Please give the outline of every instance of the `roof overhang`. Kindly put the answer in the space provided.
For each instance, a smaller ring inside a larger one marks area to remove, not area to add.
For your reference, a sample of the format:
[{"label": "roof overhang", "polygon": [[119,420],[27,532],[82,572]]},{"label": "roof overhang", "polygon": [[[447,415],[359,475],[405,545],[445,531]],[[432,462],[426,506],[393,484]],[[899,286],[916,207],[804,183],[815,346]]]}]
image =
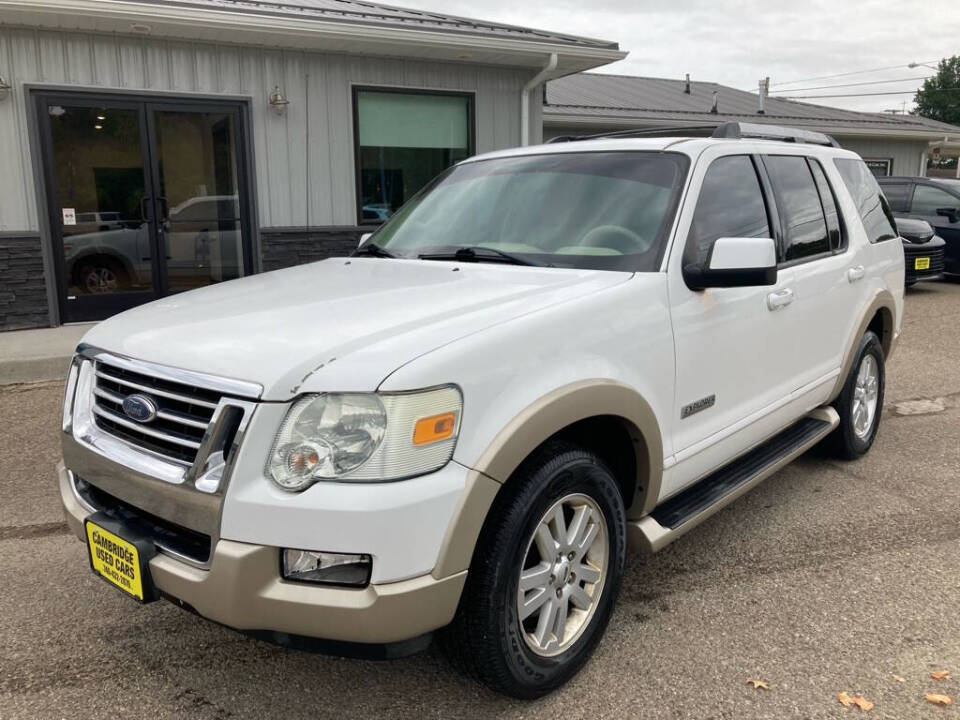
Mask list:
[{"label": "roof overhang", "polygon": [[960,133],[945,133],[941,130],[928,129],[852,127],[802,118],[778,118],[769,116],[762,118],[739,116],[716,116],[685,120],[677,120],[666,118],[637,118],[621,115],[591,115],[555,113],[544,108],[543,121],[545,127],[581,128],[598,132],[609,129],[703,126],[710,123],[720,124],[729,121],[769,122],[780,125],[800,127],[838,137],[855,137],[912,140],[940,144],[952,144],[960,141]]},{"label": "roof overhang", "polygon": [[618,49],[508,37],[389,26],[279,16],[248,14],[219,9],[158,4],[130,0],[0,0],[0,24],[47,28],[68,31],[99,32],[173,39],[354,54],[542,68],[552,53],[558,54],[558,65],[551,77],[558,77],[601,66],[625,58],[627,53]]}]

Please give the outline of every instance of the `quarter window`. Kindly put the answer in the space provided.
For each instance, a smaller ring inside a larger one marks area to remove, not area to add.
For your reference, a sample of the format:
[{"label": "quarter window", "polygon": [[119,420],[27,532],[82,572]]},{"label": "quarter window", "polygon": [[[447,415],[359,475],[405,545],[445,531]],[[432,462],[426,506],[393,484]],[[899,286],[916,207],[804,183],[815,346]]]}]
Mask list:
[{"label": "quarter window", "polygon": [[938,188],[926,185],[917,185],[915,188],[911,213],[919,215],[935,216],[939,208],[957,208],[960,204],[960,199]]},{"label": "quarter window", "polygon": [[783,260],[788,262],[831,251],[825,216],[818,190],[806,158],[801,156],[764,156],[764,162],[777,196],[777,206],[783,222],[784,236]]},{"label": "quarter window", "polygon": [[862,160],[849,158],[835,158],[834,162],[858,210],[869,240],[873,243],[898,237],[893,216],[876,180]]},{"label": "quarter window", "polygon": [[746,155],[731,155],[716,159],[709,167],[703,180],[683,258],[684,264],[705,265],[715,240],[721,237],[771,237],[766,208],[760,184],[751,158]]},{"label": "quarter window", "polygon": [[473,95],[446,93],[415,93],[357,88],[355,92],[355,134],[359,209],[358,217],[361,224],[378,223],[388,218],[405,202],[442,171],[473,154]]}]

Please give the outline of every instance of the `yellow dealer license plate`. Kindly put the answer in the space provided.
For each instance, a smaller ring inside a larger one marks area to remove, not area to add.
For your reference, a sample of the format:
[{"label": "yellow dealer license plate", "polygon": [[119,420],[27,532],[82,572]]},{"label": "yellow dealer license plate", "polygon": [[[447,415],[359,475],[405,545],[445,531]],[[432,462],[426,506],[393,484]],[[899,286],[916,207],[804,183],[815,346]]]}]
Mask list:
[{"label": "yellow dealer license plate", "polygon": [[151,544],[140,539],[135,540],[122,538],[124,530],[119,524],[109,519],[96,515],[85,523],[88,550],[93,571],[111,584],[142,602],[146,602],[156,599],[156,594],[149,572],[149,558],[156,553]]},{"label": "yellow dealer license plate", "polygon": [[915,260],[915,270],[928,270],[930,267],[930,257],[916,257]]}]

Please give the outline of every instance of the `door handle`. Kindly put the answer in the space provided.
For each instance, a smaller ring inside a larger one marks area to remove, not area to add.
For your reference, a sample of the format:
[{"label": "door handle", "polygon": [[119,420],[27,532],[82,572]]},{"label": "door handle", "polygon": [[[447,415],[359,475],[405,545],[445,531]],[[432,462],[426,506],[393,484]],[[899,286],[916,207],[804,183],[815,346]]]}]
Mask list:
[{"label": "door handle", "polygon": [[848,282],[853,283],[861,279],[865,276],[865,269],[863,265],[858,265],[852,267],[847,270],[847,276]]},{"label": "door handle", "polygon": [[792,303],[794,299],[794,293],[790,288],[774,292],[767,295],[767,306],[770,311],[776,311]]}]

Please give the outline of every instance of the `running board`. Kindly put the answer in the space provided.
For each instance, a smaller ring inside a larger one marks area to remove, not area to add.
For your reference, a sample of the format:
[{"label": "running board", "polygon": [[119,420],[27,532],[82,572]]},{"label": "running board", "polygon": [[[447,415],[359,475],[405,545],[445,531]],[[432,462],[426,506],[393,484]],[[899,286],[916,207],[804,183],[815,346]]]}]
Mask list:
[{"label": "running board", "polygon": [[658,551],[690,530],[782,468],[828,435],[839,423],[839,416],[832,407],[823,407],[812,411],[794,424],[742,456],[656,507],[651,514],[639,520],[628,523],[628,537],[632,548],[650,552]]}]

